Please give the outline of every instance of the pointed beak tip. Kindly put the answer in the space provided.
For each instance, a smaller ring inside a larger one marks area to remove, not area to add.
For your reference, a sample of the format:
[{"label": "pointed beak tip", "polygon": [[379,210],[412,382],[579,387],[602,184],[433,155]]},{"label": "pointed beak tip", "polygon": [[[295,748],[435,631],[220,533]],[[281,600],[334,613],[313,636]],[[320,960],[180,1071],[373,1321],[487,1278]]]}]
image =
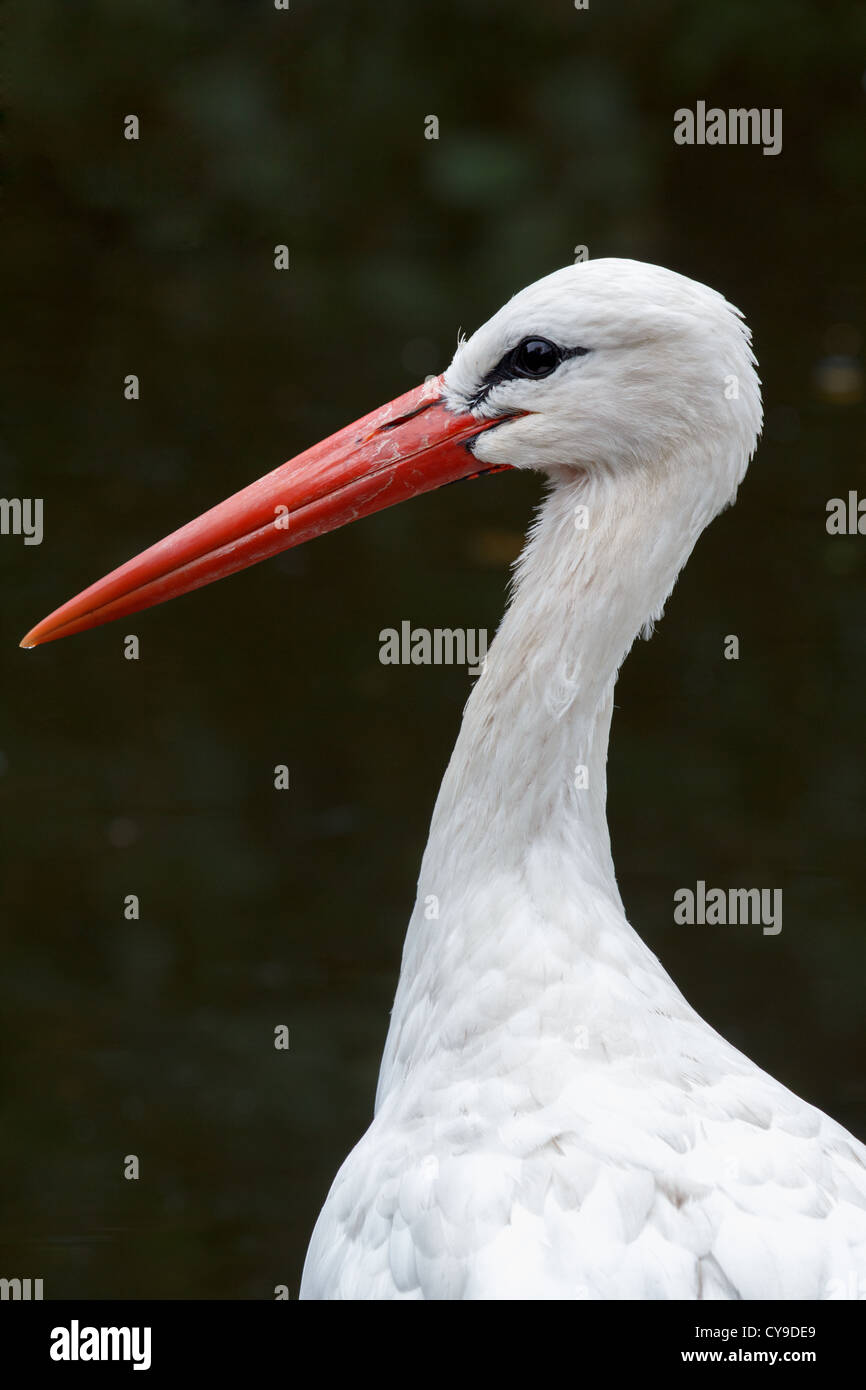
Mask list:
[{"label": "pointed beak tip", "polygon": [[19,643],[19,649],[29,650],[39,646],[51,640],[51,629],[48,625],[48,621],[44,619],[38,623],[25,634]]}]

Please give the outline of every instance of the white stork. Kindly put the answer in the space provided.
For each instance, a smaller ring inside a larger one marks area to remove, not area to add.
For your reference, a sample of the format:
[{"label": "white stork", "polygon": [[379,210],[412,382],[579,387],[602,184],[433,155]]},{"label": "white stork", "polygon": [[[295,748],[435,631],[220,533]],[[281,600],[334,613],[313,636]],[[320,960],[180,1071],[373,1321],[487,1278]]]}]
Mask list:
[{"label": "white stork", "polygon": [[605,809],[605,770],[615,679],[636,636],[657,618],[701,531],[736,495],[759,434],[762,406],[749,333],[738,312],[715,291],[664,269],[622,259],[566,267],[520,292],[458,349],[445,375],[350,426],[189,524],[56,611],[24,639],[30,646],[96,625],[196,587],[370,512],[459,477],[501,467],[540,469],[551,485],[516,570],[512,600],[472,695],[435,809],[406,942],[372,1123],[337,1174],[312,1236],[300,1291],[307,1299],[821,1299],[866,1294],[866,1148],[836,1123],[782,1086],[729,1044],[697,1015],[627,921],[615,879]]}]

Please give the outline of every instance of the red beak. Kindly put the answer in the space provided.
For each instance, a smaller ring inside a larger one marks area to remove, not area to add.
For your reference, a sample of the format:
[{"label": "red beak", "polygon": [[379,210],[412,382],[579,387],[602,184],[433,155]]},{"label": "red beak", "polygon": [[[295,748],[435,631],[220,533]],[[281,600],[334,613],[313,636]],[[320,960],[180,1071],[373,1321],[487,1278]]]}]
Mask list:
[{"label": "red beak", "polygon": [[440,379],[420,386],[350,425],[281,466],[127,562],[51,614],[29,632],[20,645],[27,648],[80,632],[192,591],[292,547],[403,500],[481,471],[469,447],[474,436],[503,420],[480,421],[469,414],[453,414],[443,404]]}]

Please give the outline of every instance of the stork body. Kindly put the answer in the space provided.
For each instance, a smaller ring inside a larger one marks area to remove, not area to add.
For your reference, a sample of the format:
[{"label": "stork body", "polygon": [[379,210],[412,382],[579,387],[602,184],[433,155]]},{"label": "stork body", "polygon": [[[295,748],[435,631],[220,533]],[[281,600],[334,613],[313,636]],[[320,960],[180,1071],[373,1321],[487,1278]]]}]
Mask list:
[{"label": "stork body", "polygon": [[[406,941],[372,1124],[337,1176],[312,1237],[300,1296],[334,1298],[585,1298],[589,1299],[828,1298],[850,1289],[852,1268],[866,1276],[866,1150],[857,1140],[751,1063],[698,1016],[627,921],[617,887],[605,814],[605,773],[615,674],[639,630],[657,615],[702,529],[735,494],[760,423],[757,385],[742,325],[718,296],[662,272],[644,309],[649,268],[598,262],[598,294],[584,292],[582,270],[562,272],[519,296],[458,353],[444,381],[455,406],[469,399],[509,338],[533,330],[553,339],[607,341],[623,355],[618,387],[577,360],[570,379],[572,428],[560,414],[542,436],[535,412],[480,439],[479,459],[545,467],[553,485],[517,569],[514,596],[470,700],[435,810]],[[535,382],[499,387],[503,405],[530,405]],[[664,317],[701,315],[707,333],[680,333]],[[677,392],[660,440],[648,426]],[[734,376],[739,394],[725,398],[726,379]]]},{"label": "stork body", "polygon": [[516,571],[513,597],[470,700],[435,809],[412,913],[371,1126],[341,1167],[315,1228],[301,1281],[303,1298],[816,1299],[866,1296],[866,1148],[832,1120],[799,1099],[727,1043],[697,1015],[626,920],[615,878],[605,813],[605,772],[615,679],[632,642],[659,614],[701,531],[735,497],[761,428],[760,392],[747,331],[736,311],[716,292],[663,269],[631,261],[603,260],[566,268],[521,292],[459,348],[444,378],[399,399],[292,460],[93,585],[33,629],[24,644],[37,645],[158,603],[368,513],[458,477],[505,466],[541,470],[551,485]]}]

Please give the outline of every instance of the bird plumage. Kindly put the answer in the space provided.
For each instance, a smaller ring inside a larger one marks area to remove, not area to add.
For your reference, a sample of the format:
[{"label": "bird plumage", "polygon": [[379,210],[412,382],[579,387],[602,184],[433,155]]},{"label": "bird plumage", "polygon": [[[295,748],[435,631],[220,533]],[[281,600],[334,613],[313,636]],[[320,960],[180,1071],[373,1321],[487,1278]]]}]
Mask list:
[{"label": "bird plumage", "polygon": [[[312,1236],[300,1294],[306,1298],[530,1298],[575,1299],[826,1298],[854,1272],[866,1275],[866,1148],[739,1053],[697,1015],[626,920],[616,883],[605,816],[605,766],[616,673],[637,634],[657,617],[701,530],[734,498],[759,435],[760,393],[748,332],[738,313],[712,290],[657,267],[612,259],[566,268],[521,292],[459,348],[444,378],[446,402],[456,411],[475,404],[479,418],[527,412],[481,435],[474,448],[479,462],[541,469],[551,485],[516,570],[512,600],[471,697],[435,809],[407,936],[372,1124],[339,1171]],[[482,395],[478,385],[531,334],[584,353],[567,357],[548,378],[497,380]]]}]

